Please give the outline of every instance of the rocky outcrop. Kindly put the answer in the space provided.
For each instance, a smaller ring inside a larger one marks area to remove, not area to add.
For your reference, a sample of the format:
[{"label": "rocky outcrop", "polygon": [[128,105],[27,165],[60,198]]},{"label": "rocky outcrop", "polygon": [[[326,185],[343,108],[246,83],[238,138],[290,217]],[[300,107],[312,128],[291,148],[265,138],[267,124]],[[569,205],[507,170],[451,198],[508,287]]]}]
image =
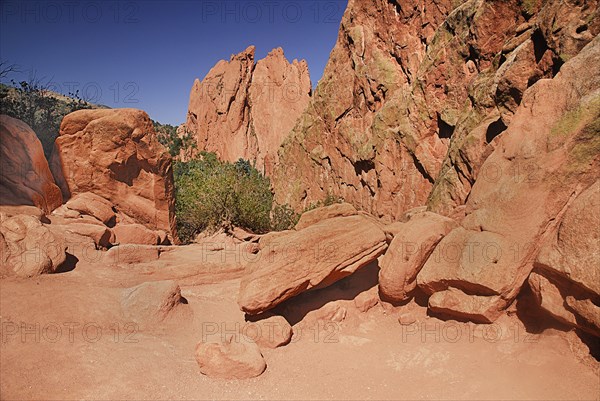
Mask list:
[{"label": "rocky outcrop", "polygon": [[330,194],[340,196],[356,207],[382,217],[397,219],[406,209],[427,204],[431,211],[452,216],[465,202],[486,158],[493,152],[497,140],[512,123],[525,91],[540,79],[554,77],[565,61],[575,56],[600,30],[597,1],[574,4],[556,1],[536,2],[472,0],[458,3],[449,1],[350,0],[343,18],[336,45],[310,104],[280,151],[280,161],[273,178],[277,201],[300,209]]},{"label": "rocky outcrop", "polygon": [[[171,237],[175,237],[174,192],[171,159],[163,146],[158,143],[151,120],[144,111],[132,109],[110,109],[108,110],[82,110],[69,114],[63,119],[52,158],[51,169],[61,188],[65,199],[76,198],[69,203],[76,210],[94,215],[109,224],[113,214],[108,207],[114,207],[118,212],[118,222],[142,224],[152,230],[163,230],[169,233]],[[88,195],[82,200],[75,195],[87,193],[96,194],[95,200],[89,199],[94,195]]]},{"label": "rocky outcrop", "polygon": [[229,379],[246,379],[258,376],[264,372],[266,368],[266,363],[262,355],[258,346],[253,342],[242,342],[234,341],[230,338],[225,341],[219,342],[205,343],[201,342],[197,344],[195,354],[196,360],[199,366],[201,373],[212,378]]},{"label": "rocky outcrop", "polygon": [[254,61],[255,47],[250,45],[245,51],[231,57],[229,62],[222,60],[213,67],[202,81],[195,80],[190,95],[186,129],[196,135],[199,150],[215,152],[222,160],[233,161],[243,158],[255,164],[259,171],[263,171],[268,175],[272,173],[274,164],[278,161],[277,150],[308,104],[312,89],[307,65],[304,60],[299,62],[295,60],[290,64],[286,59],[281,48],[273,49],[264,60]]},{"label": "rocky outcrop", "polygon": [[138,224],[119,224],[114,227],[113,231],[115,235],[117,243],[122,244],[156,245],[160,244],[160,239],[159,234],[155,231],[153,231],[142,225]]},{"label": "rocky outcrop", "polygon": [[596,181],[576,198],[565,214],[555,235],[551,236],[541,249],[534,264],[534,271],[529,278],[529,283],[541,307],[562,322],[600,336],[600,275],[600,181]]},{"label": "rocky outcrop", "polygon": [[242,310],[249,314],[257,314],[272,308],[282,302],[307,290],[325,287],[351,274],[377,259],[387,248],[385,232],[372,219],[362,215],[331,218],[298,231],[288,231],[272,238],[266,243],[262,243],[260,251],[250,265],[241,282],[238,303]]},{"label": "rocky outcrop", "polygon": [[[481,170],[495,173],[480,175],[470,191],[462,224],[441,240],[417,277],[418,285],[431,296],[429,303],[430,309],[482,322],[493,322],[514,299],[532,271],[537,254],[540,273],[565,277],[576,287],[585,287],[582,282],[590,284],[599,276],[591,260],[573,260],[573,265],[567,259],[582,250],[584,255],[595,240],[587,225],[595,218],[587,218],[586,228],[580,226],[581,215],[593,216],[594,212],[583,212],[597,201],[598,192],[592,189],[585,192],[600,176],[600,145],[598,133],[598,122],[600,118],[600,75],[588,66],[600,63],[600,40],[598,36],[578,54],[562,66],[560,72],[552,79],[541,79],[527,90],[505,133],[496,141],[495,149],[482,165]],[[578,292],[570,308],[590,310],[586,301],[597,301],[597,289],[587,288],[583,300]],[[565,259],[561,258],[552,249],[539,253],[548,239],[556,236],[557,229]],[[558,287],[568,301],[572,290]]]},{"label": "rocky outcrop", "polygon": [[0,204],[16,206],[29,205],[36,206],[47,214],[62,204],[63,200],[60,190],[54,180],[45,157],[41,143],[31,128],[23,121],[4,115],[0,115]]},{"label": "rocky outcrop", "polygon": [[33,277],[42,274],[54,273],[66,260],[66,247],[62,237],[51,232],[37,217],[25,215],[18,215],[10,217],[0,214],[0,275],[11,275],[15,274],[20,277]]}]

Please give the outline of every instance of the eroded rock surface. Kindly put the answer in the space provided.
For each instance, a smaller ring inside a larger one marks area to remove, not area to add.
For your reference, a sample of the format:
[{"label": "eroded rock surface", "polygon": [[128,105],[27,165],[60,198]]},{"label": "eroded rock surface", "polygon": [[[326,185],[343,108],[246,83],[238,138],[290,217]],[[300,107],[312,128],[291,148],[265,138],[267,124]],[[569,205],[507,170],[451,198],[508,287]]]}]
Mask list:
[{"label": "eroded rock surface", "polygon": [[231,58],[228,62],[223,60],[216,64],[202,81],[196,79],[190,94],[187,122],[185,128],[196,136],[199,150],[216,152],[221,159],[233,162],[243,158],[256,164],[257,169],[270,175],[278,158],[278,148],[308,104],[312,89],[307,65],[305,61],[294,60],[291,64],[287,61],[281,48],[274,49],[263,59],[255,63],[254,59],[255,49],[253,45]]},{"label": "eroded rock surface", "polygon": [[[112,219],[112,212],[107,208],[114,207],[120,215],[120,221],[141,224],[152,230],[164,230],[172,237],[176,236],[174,209],[174,192],[171,159],[164,147],[158,143],[151,120],[144,111],[132,109],[103,109],[99,110],[82,110],[71,113],[63,119],[51,163],[51,168],[62,190],[65,199],[74,198],[71,202],[75,210],[94,215],[102,221]],[[89,198],[94,195],[83,195],[85,192],[97,195],[93,203]],[[108,203],[104,204],[98,197],[105,199]],[[84,199],[77,197],[81,193]],[[91,207],[95,210],[84,210]]]},{"label": "eroded rock surface", "polygon": [[8,275],[15,274],[20,277],[33,277],[42,274],[54,273],[66,261],[66,247],[62,237],[53,233],[36,217],[27,215],[18,215],[11,217],[0,214],[0,249],[1,275]]},{"label": "eroded rock surface", "polygon": [[38,207],[47,214],[62,204],[63,200],[61,192],[54,180],[45,157],[41,143],[31,128],[23,121],[4,115],[0,115],[0,205],[7,205],[18,206],[29,205]]},{"label": "eroded rock surface", "polygon": [[238,301],[242,310],[249,314],[256,314],[272,308],[287,299],[313,288],[322,288],[353,273],[357,270],[375,260],[384,252],[387,247],[385,234],[381,228],[369,218],[361,215],[331,218],[298,231],[290,231],[271,238],[267,244],[262,244],[261,249],[249,266],[249,270],[242,279]]},{"label": "eroded rock surface", "polygon": [[421,1],[351,0],[343,17],[335,47],[310,104],[280,151],[280,160],[273,179],[278,203],[290,203],[299,210],[329,194],[340,196],[360,210],[395,220],[407,209],[428,204],[430,210],[443,215],[451,215],[464,204],[486,158],[493,152],[497,138],[504,135],[524,97],[525,91],[538,80],[555,76],[565,61],[571,59],[600,32],[597,0],[574,4],[557,1],[537,2],[505,1]]},{"label": "eroded rock surface", "polygon": [[[600,177],[600,145],[598,133],[598,123],[600,116],[600,76],[588,66],[600,63],[600,38],[597,37],[576,56],[562,66],[561,71],[552,79],[542,79],[528,89],[507,130],[497,142],[494,150],[481,167],[485,171],[495,171],[495,175],[482,175],[475,182],[466,205],[466,216],[460,226],[444,237],[417,277],[419,286],[430,295],[430,307],[459,317],[466,316],[482,322],[494,321],[513,301],[531,272],[537,255],[548,239],[559,233],[566,256],[578,252],[572,250],[580,246],[585,256],[596,235],[590,232],[592,218],[588,219],[584,229],[573,215],[581,216],[586,206],[597,203],[597,191],[582,193]],[[590,260],[582,259],[580,266],[574,270],[572,283],[591,283],[597,275],[597,268],[591,268]],[[567,271],[574,267],[558,258],[544,271]],[[574,258],[573,263],[578,264],[578,259]]]},{"label": "eroded rock surface", "polygon": [[259,348],[254,342],[240,341],[233,341],[230,339],[216,343],[198,343],[195,354],[196,360],[200,368],[200,372],[205,375],[213,378],[230,379],[247,379],[261,375],[266,370],[266,363],[261,353]]}]

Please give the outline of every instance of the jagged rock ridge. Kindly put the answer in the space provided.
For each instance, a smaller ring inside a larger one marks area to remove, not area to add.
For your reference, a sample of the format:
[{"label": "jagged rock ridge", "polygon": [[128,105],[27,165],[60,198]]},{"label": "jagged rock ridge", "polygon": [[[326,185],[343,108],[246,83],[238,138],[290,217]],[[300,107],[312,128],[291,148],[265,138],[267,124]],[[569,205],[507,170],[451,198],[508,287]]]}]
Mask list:
[{"label": "jagged rock ridge", "polygon": [[436,1],[350,0],[342,21],[336,45],[310,104],[280,151],[280,159],[274,179],[277,201],[286,202],[299,209],[330,194],[340,196],[357,207],[381,217],[396,219],[405,210],[428,203],[431,210],[447,215],[453,214],[466,200],[482,163],[494,148],[494,139],[508,127],[526,89],[542,78],[553,78],[564,62],[577,54],[600,30],[597,1],[575,3],[554,1],[538,2],[472,0],[461,3],[443,0]]},{"label": "jagged rock ridge", "polygon": [[308,68],[305,60],[288,63],[281,48],[273,49],[264,59],[254,62],[255,47],[251,46],[237,55],[232,55],[229,62],[222,60],[213,67],[201,82],[196,78],[191,91],[187,118],[186,129],[196,135],[199,150],[214,151],[222,160],[235,161],[242,157],[255,163],[257,168],[267,174],[272,174],[274,164],[278,161],[277,154],[278,148],[308,104],[312,90]]}]

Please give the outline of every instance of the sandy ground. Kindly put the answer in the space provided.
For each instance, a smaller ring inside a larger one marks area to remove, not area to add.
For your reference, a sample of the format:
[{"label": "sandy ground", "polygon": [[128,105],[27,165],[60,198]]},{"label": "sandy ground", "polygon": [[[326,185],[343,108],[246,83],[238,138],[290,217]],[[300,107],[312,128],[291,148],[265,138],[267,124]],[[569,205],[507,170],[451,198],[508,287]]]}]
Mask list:
[{"label": "sandy ground", "polygon": [[[306,293],[276,309],[294,325],[294,339],[286,347],[262,350],[268,366],[264,374],[254,379],[239,381],[215,380],[202,375],[194,358],[195,344],[202,339],[214,340],[234,332],[245,320],[236,303],[241,268],[230,264],[199,264],[198,248],[182,247],[163,256],[159,262],[118,267],[79,263],[73,271],[26,280],[10,278],[0,280],[0,318],[2,326],[0,352],[0,398],[4,400],[21,399],[59,400],[72,399],[337,399],[427,399],[510,400],[600,399],[599,365],[575,334],[531,322],[525,324],[514,314],[505,316],[492,326],[441,320],[426,315],[426,309],[414,302],[398,307],[380,303],[363,314],[354,307],[353,297],[376,284],[376,265],[325,289]],[[188,304],[178,306],[164,322],[130,322],[121,309],[122,290],[146,281],[176,279]],[[325,319],[331,307],[346,308],[346,318],[339,323]],[[397,320],[400,315],[413,317],[414,323],[401,326]],[[242,335],[233,341],[247,341]]]}]

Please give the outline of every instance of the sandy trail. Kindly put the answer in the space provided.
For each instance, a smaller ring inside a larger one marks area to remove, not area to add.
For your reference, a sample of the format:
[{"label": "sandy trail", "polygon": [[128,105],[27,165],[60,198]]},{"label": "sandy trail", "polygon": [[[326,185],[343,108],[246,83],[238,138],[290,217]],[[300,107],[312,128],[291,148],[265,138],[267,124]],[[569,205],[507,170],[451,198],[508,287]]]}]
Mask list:
[{"label": "sandy trail", "polygon": [[[441,320],[426,316],[426,309],[413,302],[401,307],[379,304],[364,314],[355,309],[352,299],[358,293],[373,286],[374,266],[329,288],[302,295],[277,309],[294,324],[294,339],[286,347],[262,350],[268,366],[265,373],[257,378],[243,381],[214,380],[201,374],[194,358],[194,347],[203,337],[214,340],[226,335],[245,321],[236,303],[240,266],[224,265],[217,275],[192,265],[193,251],[182,249],[188,265],[179,269],[147,264],[119,268],[80,264],[73,271],[31,279],[3,279],[0,283],[0,317],[2,324],[2,339],[0,353],[1,399],[73,399],[254,399],[512,399],[600,399],[599,363],[585,354],[586,349],[573,333],[549,328],[535,335],[515,316],[505,316],[492,326]],[[188,305],[182,305],[162,324],[136,326],[125,320],[120,303],[123,289],[150,280],[178,279],[185,268],[196,273],[185,277],[194,285],[180,285]],[[323,319],[323,311],[334,304],[347,309],[345,321],[333,322]],[[398,316],[407,312],[416,318],[415,323],[404,326],[398,323]],[[234,340],[247,341],[241,336]]]}]

